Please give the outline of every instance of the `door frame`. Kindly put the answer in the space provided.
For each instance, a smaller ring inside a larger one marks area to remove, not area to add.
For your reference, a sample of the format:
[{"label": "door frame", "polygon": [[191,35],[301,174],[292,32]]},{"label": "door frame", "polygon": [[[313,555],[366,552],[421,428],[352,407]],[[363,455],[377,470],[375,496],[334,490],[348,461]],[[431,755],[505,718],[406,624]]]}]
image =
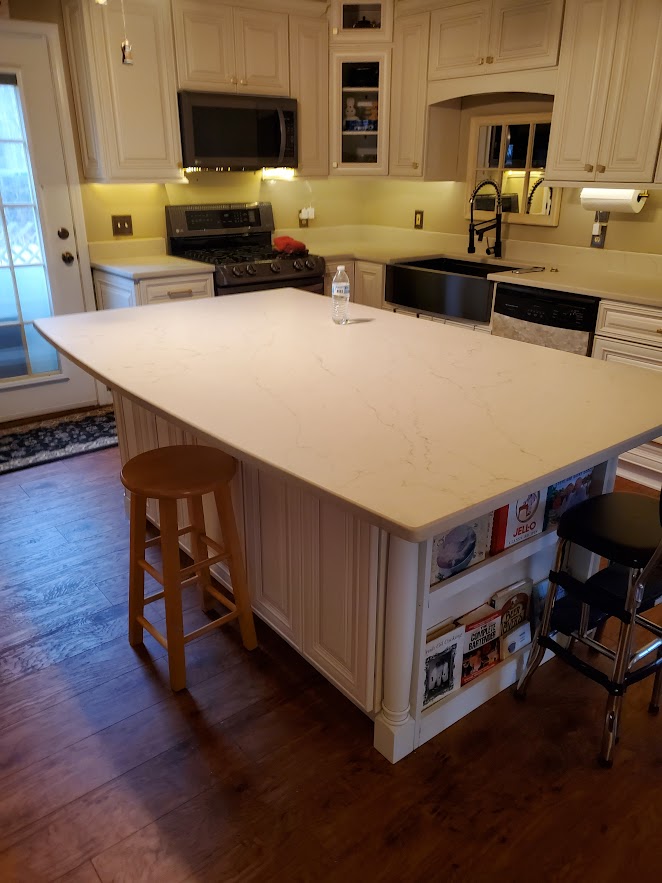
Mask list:
[{"label": "door frame", "polygon": [[[63,61],[62,48],[57,24],[53,23],[27,21],[12,19],[3,19],[0,24],[3,32],[18,36],[27,34],[45,37],[48,48],[50,69],[52,73],[57,113],[64,158],[66,176],[74,225],[74,240],[77,256],[77,270],[79,275],[85,311],[96,311],[97,307],[94,294],[82,198],[76,147]],[[111,398],[105,386],[95,379],[95,385],[99,404],[109,403]],[[34,385],[46,382],[35,378]]]}]

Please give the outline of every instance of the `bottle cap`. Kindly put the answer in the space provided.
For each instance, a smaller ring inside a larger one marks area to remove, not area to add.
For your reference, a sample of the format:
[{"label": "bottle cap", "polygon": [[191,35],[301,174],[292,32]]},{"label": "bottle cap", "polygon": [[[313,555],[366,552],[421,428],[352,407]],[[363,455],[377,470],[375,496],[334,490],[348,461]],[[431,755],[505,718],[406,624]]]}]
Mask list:
[{"label": "bottle cap", "polygon": [[337,265],[337,269],[338,271],[345,270],[345,265]]}]

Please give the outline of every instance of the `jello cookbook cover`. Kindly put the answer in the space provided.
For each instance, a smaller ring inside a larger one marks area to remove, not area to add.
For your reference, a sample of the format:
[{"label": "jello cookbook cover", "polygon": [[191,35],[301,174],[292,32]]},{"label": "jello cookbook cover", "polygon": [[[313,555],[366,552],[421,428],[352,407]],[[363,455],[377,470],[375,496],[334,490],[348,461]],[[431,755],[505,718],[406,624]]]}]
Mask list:
[{"label": "jello cookbook cover", "polygon": [[495,511],[491,545],[491,554],[495,554],[520,542],[541,533],[543,529],[547,488],[543,488]]}]

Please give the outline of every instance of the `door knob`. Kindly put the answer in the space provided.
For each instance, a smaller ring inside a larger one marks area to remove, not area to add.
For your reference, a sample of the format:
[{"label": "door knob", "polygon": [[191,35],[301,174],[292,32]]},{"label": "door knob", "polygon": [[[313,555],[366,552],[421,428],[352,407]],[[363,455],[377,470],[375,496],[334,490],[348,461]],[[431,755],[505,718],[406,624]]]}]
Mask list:
[{"label": "door knob", "polygon": [[68,229],[64,227],[62,227],[58,229],[57,234],[60,239],[65,240],[69,237],[70,234]]},{"label": "door knob", "polygon": [[69,251],[62,253],[62,261],[67,265],[72,265],[75,259],[73,254]]}]

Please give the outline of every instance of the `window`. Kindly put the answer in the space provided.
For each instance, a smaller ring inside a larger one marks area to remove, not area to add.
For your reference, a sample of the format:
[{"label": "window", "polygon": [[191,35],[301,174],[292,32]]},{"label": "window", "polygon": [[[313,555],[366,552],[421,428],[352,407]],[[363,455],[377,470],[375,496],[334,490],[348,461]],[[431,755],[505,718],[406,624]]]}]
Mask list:
[{"label": "window", "polygon": [[[504,221],[510,223],[551,226],[558,226],[561,189],[547,186],[544,181],[551,120],[549,113],[472,117],[470,128],[469,149],[469,162],[467,172],[467,218],[469,214],[469,199],[474,189],[482,180],[493,180],[501,190]],[[493,189],[486,188],[475,197],[474,208],[475,217],[481,219],[494,213],[496,196]]]}]

